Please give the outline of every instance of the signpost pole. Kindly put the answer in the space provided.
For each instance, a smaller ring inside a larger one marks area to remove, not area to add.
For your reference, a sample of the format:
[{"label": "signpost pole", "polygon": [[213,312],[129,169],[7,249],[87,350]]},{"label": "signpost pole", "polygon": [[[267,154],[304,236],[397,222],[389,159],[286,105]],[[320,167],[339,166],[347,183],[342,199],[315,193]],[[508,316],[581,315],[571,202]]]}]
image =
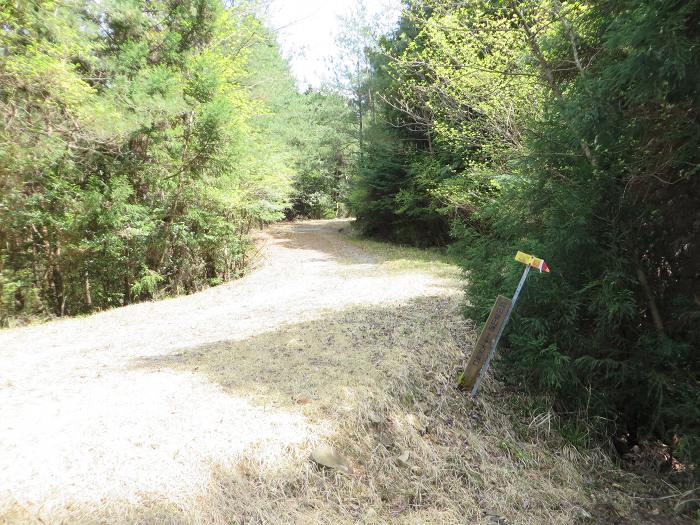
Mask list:
[{"label": "signpost pole", "polygon": [[504,321],[501,325],[489,354],[476,380],[471,392],[471,398],[474,399],[478,392],[482,378],[488,370],[492,359],[494,357],[497,346],[505,327],[508,322],[512,312],[521,292],[531,268],[528,264],[525,268],[512,300]]},{"label": "signpost pole", "polygon": [[472,351],[464,371],[460,376],[458,383],[464,390],[469,391],[472,399],[476,397],[482,380],[488,370],[497,348],[498,344],[524,286],[531,268],[535,268],[542,272],[550,272],[549,267],[545,261],[523,252],[518,251],[514,259],[526,266],[512,300],[500,295],[499,294],[484,327]]}]

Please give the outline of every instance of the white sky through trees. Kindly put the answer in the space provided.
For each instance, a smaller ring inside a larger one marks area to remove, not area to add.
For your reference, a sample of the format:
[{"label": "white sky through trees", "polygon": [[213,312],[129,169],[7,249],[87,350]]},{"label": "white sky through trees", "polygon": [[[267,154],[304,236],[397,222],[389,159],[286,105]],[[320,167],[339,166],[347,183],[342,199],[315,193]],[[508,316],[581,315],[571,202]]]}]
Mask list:
[{"label": "white sky through trees", "polygon": [[[268,19],[270,26],[278,30],[278,39],[284,55],[290,59],[291,67],[301,89],[309,86],[318,87],[325,81],[331,80],[333,76],[329,70],[329,59],[338,57],[339,53],[335,41],[337,35],[343,28],[338,16],[346,16],[357,7],[360,0],[271,0],[268,12]],[[386,29],[392,27],[397,20],[400,10],[401,0],[364,0],[369,16],[378,16],[382,26]]]}]

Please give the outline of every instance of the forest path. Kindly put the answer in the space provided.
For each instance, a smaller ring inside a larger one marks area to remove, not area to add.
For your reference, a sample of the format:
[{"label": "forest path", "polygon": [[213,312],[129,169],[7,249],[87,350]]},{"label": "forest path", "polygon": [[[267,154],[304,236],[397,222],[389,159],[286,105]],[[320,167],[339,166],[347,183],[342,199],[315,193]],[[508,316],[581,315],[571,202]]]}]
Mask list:
[{"label": "forest path", "polygon": [[[270,467],[294,455],[308,457],[309,447],[336,430],[331,415],[338,406],[363,396],[363,388],[376,385],[406,359],[407,352],[426,326],[456,321],[461,292],[456,269],[436,260],[414,263],[351,240],[340,233],[350,221],[334,220],[275,225],[261,234],[264,245],[260,267],[242,279],[189,296],[133,305],[89,316],[0,331],[0,522],[46,521],[91,522],[101,515],[108,521],[200,521],[201,501],[211,495],[218,470],[244,458]],[[222,502],[211,503],[207,521],[224,521],[211,514]]]}]

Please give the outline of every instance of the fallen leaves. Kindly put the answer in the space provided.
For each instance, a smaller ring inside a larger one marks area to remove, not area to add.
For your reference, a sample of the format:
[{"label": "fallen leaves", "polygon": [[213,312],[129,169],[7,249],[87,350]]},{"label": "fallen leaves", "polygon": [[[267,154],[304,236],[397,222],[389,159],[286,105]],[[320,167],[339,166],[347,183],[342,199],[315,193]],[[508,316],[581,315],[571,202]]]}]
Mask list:
[{"label": "fallen leaves", "polygon": [[400,466],[404,467],[408,467],[409,465],[410,453],[407,449],[397,458],[397,462]]},{"label": "fallen leaves", "polygon": [[352,473],[352,468],[349,460],[344,456],[336,452],[332,447],[325,445],[321,445],[314,449],[311,454],[311,459],[317,464],[323,467],[339,471],[346,474]]}]

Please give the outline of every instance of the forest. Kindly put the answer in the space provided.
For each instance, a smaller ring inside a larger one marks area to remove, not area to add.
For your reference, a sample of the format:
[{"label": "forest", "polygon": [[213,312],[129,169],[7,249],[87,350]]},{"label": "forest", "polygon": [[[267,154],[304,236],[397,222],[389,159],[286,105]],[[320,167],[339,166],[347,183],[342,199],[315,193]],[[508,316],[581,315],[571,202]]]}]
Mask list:
[{"label": "forest", "polygon": [[362,11],[349,18],[341,43],[347,54],[335,85],[299,91],[277,42],[252,3],[215,0],[34,0],[2,3],[0,17],[0,326],[93,312],[136,302],[193,292],[237,278],[247,270],[254,228],[284,219],[354,216],[362,234],[400,244],[446,249],[464,270],[465,317],[483,323],[497,295],[512,295],[521,269],[511,261],[519,249],[547,259],[552,274],[532,277],[506,333],[496,372],[508,382],[531,390],[567,417],[561,431],[577,447],[610,435],[622,449],[652,438],[666,445],[684,463],[696,461],[700,452],[700,61],[700,0],[406,0],[397,27],[382,35]]},{"label": "forest", "polygon": [[219,0],[137,2],[121,0],[96,3],[50,0],[3,4],[0,38],[0,110],[3,122],[0,140],[0,325],[21,318],[74,315],[167,295],[190,293],[240,276],[246,268],[251,228],[293,214],[322,215],[334,207],[347,165],[337,130],[343,128],[344,103],[338,94],[299,93],[273,36],[248,3],[226,8]]}]

